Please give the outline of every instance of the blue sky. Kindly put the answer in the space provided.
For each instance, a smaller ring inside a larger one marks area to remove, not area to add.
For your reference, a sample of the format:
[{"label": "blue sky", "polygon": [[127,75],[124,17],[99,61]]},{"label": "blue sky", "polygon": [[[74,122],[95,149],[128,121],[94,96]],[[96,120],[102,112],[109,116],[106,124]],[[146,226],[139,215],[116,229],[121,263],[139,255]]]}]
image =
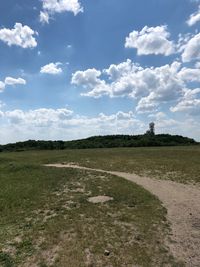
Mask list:
[{"label": "blue sky", "polygon": [[62,0],[38,0],[34,1],[8,0],[0,3],[0,123],[1,127],[0,136],[0,144],[30,139],[58,139],[69,140],[93,135],[112,134],[136,134],[145,132],[149,122],[155,121],[157,133],[169,133],[187,135],[200,141],[200,36],[199,32],[200,22],[200,1],[192,0],[171,0]]}]

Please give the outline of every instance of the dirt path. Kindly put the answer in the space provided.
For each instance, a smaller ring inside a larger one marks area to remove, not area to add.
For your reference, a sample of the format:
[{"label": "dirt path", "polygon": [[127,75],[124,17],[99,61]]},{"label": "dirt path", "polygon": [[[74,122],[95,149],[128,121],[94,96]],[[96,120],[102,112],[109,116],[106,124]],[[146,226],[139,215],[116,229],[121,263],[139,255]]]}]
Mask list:
[{"label": "dirt path", "polygon": [[200,267],[200,187],[191,185],[186,185],[167,180],[159,180],[146,177],[141,177],[134,174],[130,174],[122,172],[106,171],[98,169],[94,169],[83,167],[76,165],[49,164],[44,166],[58,167],[63,168],[63,167],[97,171],[104,172],[122,177],[128,180],[138,184],[142,186],[160,199],[168,211],[168,219],[171,224],[172,234],[171,238],[173,242],[169,244],[171,251],[175,257],[179,259],[184,261],[187,267]]}]

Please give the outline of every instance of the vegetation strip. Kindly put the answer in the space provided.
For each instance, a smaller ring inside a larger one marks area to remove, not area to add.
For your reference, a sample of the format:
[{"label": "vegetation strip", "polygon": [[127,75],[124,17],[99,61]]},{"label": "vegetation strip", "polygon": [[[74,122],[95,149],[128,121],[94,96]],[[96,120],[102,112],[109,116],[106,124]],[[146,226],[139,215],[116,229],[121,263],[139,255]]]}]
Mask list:
[{"label": "vegetation strip", "polygon": [[155,135],[147,132],[146,134],[138,135],[116,135],[98,136],[94,136],[84,139],[68,141],[48,141],[40,140],[38,141],[34,140],[30,140],[22,142],[18,142],[4,145],[0,145],[0,152],[7,151],[16,151],[37,150],[51,150],[76,149],[99,148],[103,148],[126,147],[146,147],[159,146],[157,147],[164,146],[183,146],[200,145],[195,140],[190,138],[177,135],[163,134],[159,134]]}]

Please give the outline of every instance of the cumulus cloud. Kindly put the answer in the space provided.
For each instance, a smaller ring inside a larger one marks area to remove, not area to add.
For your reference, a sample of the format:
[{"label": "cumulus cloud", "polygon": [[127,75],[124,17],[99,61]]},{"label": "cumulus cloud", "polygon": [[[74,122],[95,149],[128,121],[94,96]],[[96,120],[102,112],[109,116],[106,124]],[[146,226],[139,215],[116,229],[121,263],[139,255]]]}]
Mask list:
[{"label": "cumulus cloud", "polygon": [[5,82],[0,81],[0,92],[3,92],[6,87],[7,86],[22,85],[26,85],[26,80],[25,80],[21,78],[6,77],[4,81]]},{"label": "cumulus cloud", "polygon": [[146,26],[140,31],[134,31],[129,34],[125,41],[125,47],[128,48],[133,48],[137,49],[137,54],[140,55],[146,55],[153,54],[157,55],[161,54],[167,56],[171,55],[171,54],[175,53],[175,46],[174,42],[169,40],[170,36],[170,34],[167,29],[167,25],[161,25],[163,26],[151,27]]},{"label": "cumulus cloud", "polygon": [[187,20],[187,24],[190,26],[192,26],[196,24],[196,23],[200,21],[200,7],[199,5],[198,11],[194,12],[196,13],[191,14],[189,19]]},{"label": "cumulus cloud", "polygon": [[195,115],[199,115],[200,113],[200,88],[195,88],[197,89],[189,89],[185,90],[185,93],[182,99],[181,100],[176,106],[172,107],[171,106],[171,111],[174,112],[187,112],[188,114]]},{"label": "cumulus cloud", "polygon": [[79,0],[42,0],[43,9],[40,13],[40,21],[43,23],[49,23],[50,14],[51,15],[52,15],[56,13],[71,12],[76,16],[78,13],[83,12],[83,8],[80,3]]},{"label": "cumulus cloud", "polygon": [[97,98],[102,96],[117,97],[127,97],[134,100],[135,110],[138,113],[146,113],[159,112],[164,103],[168,106],[172,112],[176,112],[182,110],[188,111],[188,115],[193,111],[197,112],[200,100],[200,96],[197,90],[188,89],[194,87],[200,80],[200,71],[199,64],[194,65],[197,68],[192,68],[182,67],[182,63],[174,61],[170,66],[169,64],[159,67],[150,67],[144,68],[128,59],[128,60],[117,65],[113,64],[106,69],[101,70],[91,69],[83,71],[78,71],[73,74],[72,77],[71,83],[83,88],[85,92],[82,92],[81,95]]},{"label": "cumulus cloud", "polygon": [[108,85],[107,86],[105,81],[100,79],[99,77],[101,76],[101,71],[94,69],[89,69],[85,71],[78,71],[72,75],[72,78],[71,83],[78,86],[82,86],[86,89],[92,90],[82,95],[85,95],[97,98],[103,95],[104,94],[108,94],[110,90],[109,86]]},{"label": "cumulus cloud", "polygon": [[88,69],[85,71],[78,71],[72,75],[72,84],[80,85],[84,87],[93,87],[98,84],[102,82],[101,81],[99,78],[100,74],[101,76],[101,71],[97,70],[93,68],[94,69]]},{"label": "cumulus cloud", "polygon": [[171,65],[167,65],[159,68],[154,68],[153,73],[157,79],[155,85],[150,88],[148,95],[141,98],[136,108],[137,113],[142,113],[151,112],[157,110],[159,105],[163,104],[164,103],[169,103],[173,101],[175,101],[181,97],[183,93],[184,83],[178,76],[179,64],[176,62]]},{"label": "cumulus cloud", "polygon": [[24,26],[20,23],[16,23],[13,29],[10,29],[6,28],[0,29],[0,40],[6,43],[10,46],[14,45],[19,46],[23,48],[33,48],[37,46],[37,42],[34,35],[37,35],[37,32],[33,31],[29,26]]},{"label": "cumulus cloud", "polygon": [[18,78],[6,77],[5,81],[5,85],[18,85],[16,84],[26,85],[26,80],[22,79],[23,78]]},{"label": "cumulus cloud", "polygon": [[141,98],[137,105],[136,110],[139,113],[149,113],[157,111],[158,102],[157,104],[154,98],[155,98],[155,97],[154,93],[150,93],[149,96]]},{"label": "cumulus cloud", "polygon": [[200,33],[195,35],[185,44],[184,49],[182,55],[182,61],[185,62],[189,62],[191,61],[200,59]]},{"label": "cumulus cloud", "polygon": [[[111,97],[122,97],[126,96],[135,100],[138,101],[138,105],[136,109],[139,112],[148,112],[157,108],[158,105],[164,102],[168,102],[176,100],[182,96],[185,83],[178,74],[182,65],[178,62],[174,62],[173,64],[159,67],[142,68],[142,67],[128,59],[128,60],[117,65],[112,64],[108,69],[101,70],[90,69],[83,71],[78,71],[72,75],[72,84],[83,87],[86,92],[82,93],[82,95],[93,97],[100,97],[104,95]],[[102,79],[103,75],[107,75],[109,78]]]},{"label": "cumulus cloud", "polygon": [[56,75],[62,73],[62,68],[58,66],[62,65],[62,63],[58,62],[56,63],[50,63],[42,67],[41,68],[40,73],[51,74]]},{"label": "cumulus cloud", "polygon": [[[128,59],[126,62],[121,63],[118,65],[113,64],[107,69],[102,70],[102,71],[94,69],[89,69],[85,71],[79,71],[75,72],[72,76],[72,84],[85,87],[83,88],[90,91],[82,94],[84,95],[98,98],[104,95],[109,95],[110,97],[126,95],[133,92],[133,85],[134,81],[131,82],[130,74],[135,72],[139,68]],[[103,73],[107,74],[110,82],[108,83],[104,80],[100,78]]]},{"label": "cumulus cloud", "polygon": [[126,59],[128,60],[117,65],[113,64],[110,65],[108,69],[104,69],[103,72],[107,74],[111,80],[115,80],[133,71],[142,70],[143,68],[138,65],[140,64],[133,64],[131,60],[130,59]]},{"label": "cumulus cloud", "polygon": [[183,81],[190,82],[200,82],[200,70],[199,68],[191,69],[193,68],[189,68],[183,67],[185,68],[182,68],[178,74],[178,75]]}]

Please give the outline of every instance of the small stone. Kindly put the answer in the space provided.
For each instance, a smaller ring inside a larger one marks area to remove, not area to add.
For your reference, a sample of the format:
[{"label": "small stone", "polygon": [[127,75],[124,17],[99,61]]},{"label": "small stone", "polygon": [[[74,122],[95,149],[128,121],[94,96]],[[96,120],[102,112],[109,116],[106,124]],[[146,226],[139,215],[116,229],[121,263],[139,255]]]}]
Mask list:
[{"label": "small stone", "polygon": [[106,250],[105,249],[104,254],[105,256],[109,256],[110,255],[110,251]]}]

